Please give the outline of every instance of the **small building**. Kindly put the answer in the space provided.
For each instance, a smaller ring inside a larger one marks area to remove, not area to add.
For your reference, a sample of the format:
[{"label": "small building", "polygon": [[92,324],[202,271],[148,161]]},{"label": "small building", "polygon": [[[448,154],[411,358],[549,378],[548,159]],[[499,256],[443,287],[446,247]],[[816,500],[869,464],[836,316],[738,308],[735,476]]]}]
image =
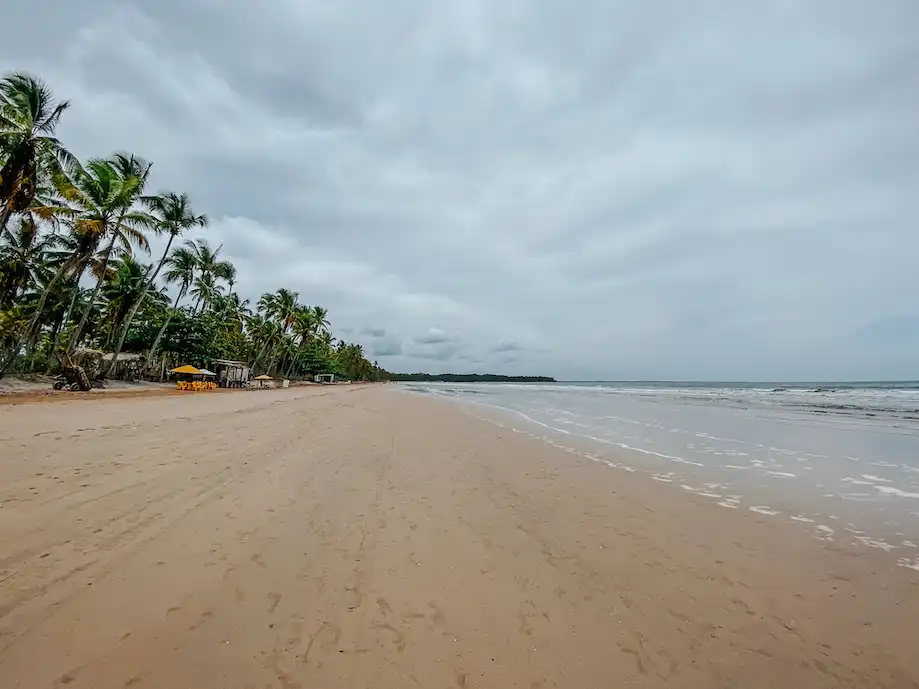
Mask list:
[{"label": "small building", "polygon": [[317,383],[335,383],[335,374],[329,373],[325,373],[323,374],[316,374],[314,377],[314,381]]},{"label": "small building", "polygon": [[250,380],[251,374],[248,364],[245,362],[229,360],[216,359],[212,361],[218,386],[226,388],[235,388],[242,387]]},{"label": "small building", "polygon": [[[134,353],[119,353],[114,365],[107,373],[108,378],[119,379],[129,381],[134,381],[143,377],[146,360],[144,354]],[[109,366],[114,357],[114,353],[106,353],[101,356],[101,361],[104,362],[103,366]]]}]

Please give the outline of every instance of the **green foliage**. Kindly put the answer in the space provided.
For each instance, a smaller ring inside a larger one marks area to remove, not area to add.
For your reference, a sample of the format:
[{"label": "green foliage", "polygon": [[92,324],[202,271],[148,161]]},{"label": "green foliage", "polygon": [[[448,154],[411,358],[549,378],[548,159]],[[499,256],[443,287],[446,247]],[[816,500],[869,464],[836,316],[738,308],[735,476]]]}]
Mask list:
[{"label": "green foliage", "polygon": [[[208,366],[217,358],[248,361],[255,371],[300,379],[329,372],[355,380],[381,380],[388,374],[367,360],[360,345],[334,340],[326,308],[301,304],[298,293],[284,287],[260,297],[254,310],[234,290],[238,272],[231,262],[221,258],[222,246],[212,247],[205,238],[193,238],[173,247],[173,241],[188,231],[207,228],[208,216],[194,212],[188,195],[168,192],[148,196],[145,189],[152,164],[133,154],[121,153],[80,162],[69,153],[53,134],[69,103],[56,101],[45,84],[28,75],[12,74],[0,80],[0,376],[15,366],[28,371],[53,361],[62,347],[70,351],[80,346],[146,354],[148,360]],[[149,254],[149,234],[167,237],[166,248],[154,263],[142,262],[137,256]]]}]

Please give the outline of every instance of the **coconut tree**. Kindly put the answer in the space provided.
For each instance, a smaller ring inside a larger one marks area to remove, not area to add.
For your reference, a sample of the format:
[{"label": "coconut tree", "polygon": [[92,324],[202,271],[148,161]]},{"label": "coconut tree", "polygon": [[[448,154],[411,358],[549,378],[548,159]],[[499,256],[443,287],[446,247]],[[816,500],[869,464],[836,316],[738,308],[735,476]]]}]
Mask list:
[{"label": "coconut tree", "polygon": [[[195,286],[200,288],[202,295],[212,296],[217,287],[217,280],[226,280],[235,279],[235,269],[230,261],[219,259],[222,248],[222,244],[215,249],[211,247],[207,241],[203,239],[185,242],[186,248],[193,254],[196,264],[196,271],[199,277],[204,279]],[[196,301],[193,311],[197,313],[203,302],[200,298]]]},{"label": "coconut tree", "polygon": [[0,236],[6,234],[8,222],[12,214],[23,212],[31,206],[44,176],[51,176],[57,173],[62,165],[68,165],[75,160],[54,135],[62,114],[70,106],[67,101],[56,102],[49,88],[40,80],[25,74],[15,73],[0,80],[0,151],[3,163],[0,169]]},{"label": "coconut tree", "polygon": [[111,262],[112,274],[104,283],[101,294],[105,301],[104,315],[109,327],[107,338],[109,342],[122,327],[129,314],[134,310],[134,306],[140,301],[145,294],[148,277],[152,270],[152,266],[138,262],[130,256],[125,256],[121,259]]},{"label": "coconut tree", "polygon": [[298,293],[282,287],[274,293],[263,295],[259,303],[260,310],[268,317],[273,319],[280,324],[284,333],[288,332],[291,326],[295,323],[300,306],[298,302]]},{"label": "coconut tree", "polygon": [[200,306],[202,315],[207,308],[208,308],[219,298],[223,296],[222,288],[218,281],[218,277],[212,273],[204,273],[195,278],[192,289],[189,294],[196,299],[196,310]]},{"label": "coconut tree", "polygon": [[105,370],[103,376],[108,374],[114,367],[131,324],[143,302],[146,295],[153,285],[167,259],[173,241],[183,233],[197,227],[206,227],[209,221],[206,215],[194,213],[188,195],[168,192],[147,199],[146,203],[155,219],[154,233],[168,235],[166,247],[156,267],[148,277],[143,292],[133,305],[126,317],[118,339],[115,345],[111,362]]},{"label": "coconut tree", "polygon": [[28,215],[20,217],[18,227],[9,232],[6,241],[0,241],[0,310],[10,307],[27,289],[39,285],[50,277],[52,270],[49,261],[52,252],[59,240],[59,236],[49,233],[43,233],[34,218]]},{"label": "coconut tree", "polygon": [[[76,208],[77,217],[73,224],[78,231],[89,236],[97,235],[101,246],[101,270],[88,304],[94,304],[102,287],[108,264],[115,255],[116,248],[130,256],[135,246],[149,253],[149,245],[144,231],[155,226],[154,217],[138,208],[151,164],[137,156],[119,153],[108,159],[92,159],[84,166],[75,162],[68,168],[66,177],[58,184],[61,195]],[[69,353],[78,345],[90,312],[87,307],[71,336],[68,348]]]},{"label": "coconut tree", "polygon": [[152,360],[158,349],[168,325],[178,309],[179,304],[188,292],[195,278],[198,264],[195,253],[189,248],[190,242],[186,242],[186,246],[176,247],[166,261],[164,279],[167,284],[178,284],[178,291],[175,299],[154,340],[153,344],[147,354],[147,361]]}]

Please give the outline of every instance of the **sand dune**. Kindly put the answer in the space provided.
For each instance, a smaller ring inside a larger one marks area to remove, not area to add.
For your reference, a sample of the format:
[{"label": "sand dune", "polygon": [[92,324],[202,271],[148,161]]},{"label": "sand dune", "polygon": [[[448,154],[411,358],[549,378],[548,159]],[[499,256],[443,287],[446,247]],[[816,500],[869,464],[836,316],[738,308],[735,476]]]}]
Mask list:
[{"label": "sand dune", "polygon": [[822,542],[761,515],[733,513],[666,485],[616,471],[468,416],[460,408],[380,386],[175,397],[137,398],[0,407],[0,687],[115,687],[442,688],[745,687],[919,687],[919,654],[915,654],[915,625],[919,615],[919,576],[882,558]]}]

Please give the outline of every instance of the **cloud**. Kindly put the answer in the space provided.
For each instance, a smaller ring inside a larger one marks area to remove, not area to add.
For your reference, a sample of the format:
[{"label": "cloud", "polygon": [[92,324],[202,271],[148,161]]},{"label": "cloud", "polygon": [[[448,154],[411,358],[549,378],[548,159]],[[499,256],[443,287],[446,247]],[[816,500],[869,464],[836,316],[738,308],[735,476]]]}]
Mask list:
[{"label": "cloud", "polygon": [[501,342],[491,350],[498,353],[507,352],[518,352],[523,351],[524,347],[518,343],[510,341],[506,342]]},{"label": "cloud", "polygon": [[403,347],[401,341],[393,339],[383,339],[381,340],[375,340],[370,346],[370,351],[374,357],[389,357],[399,355],[403,353]]},{"label": "cloud", "polygon": [[187,192],[214,223],[204,234],[238,265],[238,288],[245,299],[287,285],[306,302],[329,307],[334,330],[366,345],[385,339],[386,366],[395,370],[460,369],[477,357],[485,371],[552,374],[560,378],[848,379],[914,377],[919,331],[903,325],[919,319],[907,296],[919,291],[913,214],[919,186],[915,33],[919,25],[919,6],[912,0],[887,0],[882,6],[850,0],[750,5],[719,2],[584,0],[574,13],[567,2],[495,3],[473,0],[309,3],[265,0],[256,14],[243,0],[140,3],[94,0],[71,4],[37,0],[4,11],[10,26],[42,26],[41,42],[26,31],[10,32],[0,44],[2,64],[42,75],[58,96],[73,101],[58,133],[83,158],[126,148],[155,161],[152,186]]},{"label": "cloud", "polygon": [[451,339],[444,330],[431,326],[425,334],[415,337],[414,342],[418,344],[428,345],[449,342]]},{"label": "cloud", "polygon": [[381,338],[386,336],[387,332],[384,328],[365,328],[361,330],[361,334],[364,335],[376,338]]}]

